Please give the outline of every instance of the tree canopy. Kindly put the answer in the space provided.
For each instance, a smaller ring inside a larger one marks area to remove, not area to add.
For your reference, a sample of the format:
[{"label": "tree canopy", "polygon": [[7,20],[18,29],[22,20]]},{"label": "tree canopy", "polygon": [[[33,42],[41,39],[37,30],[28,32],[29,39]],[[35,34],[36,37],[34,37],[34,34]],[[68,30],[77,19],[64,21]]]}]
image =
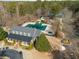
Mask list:
[{"label": "tree canopy", "polygon": [[18,6],[20,15],[25,15],[27,13],[31,13],[32,14],[38,9],[42,9],[43,12],[46,10],[53,12],[55,14],[59,12],[63,7],[62,3],[63,5],[64,3],[65,2],[59,3],[61,2],[49,2],[45,1],[43,2],[39,1],[35,1],[37,2],[4,2],[4,4],[3,4],[7,10],[7,12],[11,13],[12,14],[16,13],[16,7],[18,3]]},{"label": "tree canopy", "polygon": [[4,31],[3,28],[0,27],[0,40],[2,40],[6,38],[8,34],[6,34],[8,33]]},{"label": "tree canopy", "polygon": [[35,43],[35,48],[39,51],[44,51],[45,52],[50,50],[51,48],[51,47],[47,39],[44,34],[41,34],[40,37],[38,37]]},{"label": "tree canopy", "polygon": [[17,12],[16,9],[18,4],[19,13],[21,16],[26,15],[24,14],[31,13],[32,14],[36,12],[37,9],[41,9],[43,13],[44,12],[46,13],[47,11],[45,12],[46,9],[47,10],[50,12],[54,14],[56,14],[64,8],[66,7],[70,7],[71,6],[70,10],[71,9],[74,10],[74,8],[78,7],[78,2],[74,2],[76,3],[69,1],[65,1],[59,2],[61,1],[57,2],[59,1],[52,1],[54,2],[49,1],[45,1],[41,2],[42,1],[38,1],[34,2],[3,2],[5,3],[1,2],[0,5],[2,3],[4,7],[7,11],[9,13],[13,14]]}]

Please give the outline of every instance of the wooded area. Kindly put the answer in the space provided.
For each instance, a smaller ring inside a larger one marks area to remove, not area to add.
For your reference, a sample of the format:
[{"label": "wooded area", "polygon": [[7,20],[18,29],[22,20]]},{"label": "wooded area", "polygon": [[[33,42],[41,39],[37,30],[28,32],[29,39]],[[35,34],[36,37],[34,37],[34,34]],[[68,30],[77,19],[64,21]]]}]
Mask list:
[{"label": "wooded area", "polygon": [[20,25],[26,22],[33,21],[35,21],[42,16],[46,17],[50,17],[47,19],[53,19],[58,13],[62,12],[63,9],[66,8],[71,11],[72,11],[73,14],[72,17],[75,16],[77,16],[77,17],[74,18],[77,19],[78,19],[78,15],[79,8],[78,5],[79,7],[79,2],[75,1],[74,2],[72,1],[64,1],[60,2],[52,1],[53,2],[49,1],[50,2],[46,1],[42,1],[44,2],[38,1],[34,2],[0,2],[0,26],[9,26],[10,27],[16,25]]},{"label": "wooded area", "polygon": [[29,21],[34,20],[41,16],[48,16],[52,17],[56,15],[58,13],[66,6],[69,6],[73,3],[69,2],[49,2],[43,1],[45,2],[37,1],[35,2],[0,2],[0,25],[5,26],[11,26],[12,25],[23,24],[21,23]]}]

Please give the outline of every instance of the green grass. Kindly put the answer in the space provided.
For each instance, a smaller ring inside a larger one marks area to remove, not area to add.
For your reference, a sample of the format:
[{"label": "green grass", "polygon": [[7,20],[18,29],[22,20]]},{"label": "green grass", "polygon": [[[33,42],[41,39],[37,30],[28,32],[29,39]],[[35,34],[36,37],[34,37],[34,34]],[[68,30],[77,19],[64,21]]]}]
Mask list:
[{"label": "green grass", "polygon": [[35,45],[35,48],[39,51],[47,52],[50,51],[51,47],[47,39],[44,34],[41,34],[39,38],[37,38],[37,39],[34,45]]}]

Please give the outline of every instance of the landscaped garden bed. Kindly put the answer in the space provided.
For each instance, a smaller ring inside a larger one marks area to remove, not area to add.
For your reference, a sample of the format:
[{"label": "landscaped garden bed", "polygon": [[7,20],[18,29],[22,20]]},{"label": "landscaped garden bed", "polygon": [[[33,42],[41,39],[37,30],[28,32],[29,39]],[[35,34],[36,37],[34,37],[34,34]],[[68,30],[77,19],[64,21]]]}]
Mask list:
[{"label": "landscaped garden bed", "polygon": [[33,48],[33,44],[29,44],[28,46],[25,46],[20,43],[20,46],[24,49],[31,50]]},{"label": "landscaped garden bed", "polygon": [[14,45],[15,43],[15,41],[11,42],[9,42],[5,39],[4,41],[6,46],[6,44],[9,45]]}]

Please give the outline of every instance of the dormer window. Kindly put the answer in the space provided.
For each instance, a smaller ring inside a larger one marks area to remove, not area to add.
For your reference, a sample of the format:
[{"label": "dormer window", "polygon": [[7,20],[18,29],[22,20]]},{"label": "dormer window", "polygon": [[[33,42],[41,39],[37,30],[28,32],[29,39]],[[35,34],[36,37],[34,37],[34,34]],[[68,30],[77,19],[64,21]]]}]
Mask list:
[{"label": "dormer window", "polygon": [[28,35],[29,36],[30,36],[29,32]]},{"label": "dormer window", "polygon": [[17,34],[19,34],[17,30],[16,33]]},{"label": "dormer window", "polygon": [[24,36],[26,36],[26,33],[24,33]]},{"label": "dormer window", "polygon": [[15,31],[12,31],[13,34],[15,34]]},{"label": "dormer window", "polygon": [[20,32],[20,35],[22,35],[22,32]]}]

